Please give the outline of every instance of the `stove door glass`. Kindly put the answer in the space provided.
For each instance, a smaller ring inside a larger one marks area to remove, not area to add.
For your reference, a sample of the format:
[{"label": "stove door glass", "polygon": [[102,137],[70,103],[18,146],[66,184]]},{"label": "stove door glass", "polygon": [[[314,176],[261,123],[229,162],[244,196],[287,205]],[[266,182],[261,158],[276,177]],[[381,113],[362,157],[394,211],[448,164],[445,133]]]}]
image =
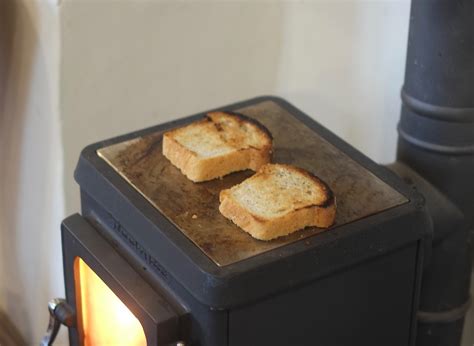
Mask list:
[{"label": "stove door glass", "polygon": [[106,345],[117,345],[137,346],[146,345],[146,339],[143,327],[139,321],[128,308],[102,280],[86,263],[82,258],[76,257],[74,263],[74,272],[76,291],[76,298],[78,310],[78,321],[81,344],[85,346]]},{"label": "stove door glass", "polygon": [[178,342],[187,336],[188,325],[182,322],[187,314],[186,309],[159,285],[151,286],[142,274],[143,269],[139,266],[132,266],[130,257],[128,260],[114,247],[112,242],[101,235],[100,231],[80,215],[74,214],[62,222],[62,241],[67,303],[75,309],[77,328],[70,328],[70,346],[128,346],[143,345],[164,346]]}]

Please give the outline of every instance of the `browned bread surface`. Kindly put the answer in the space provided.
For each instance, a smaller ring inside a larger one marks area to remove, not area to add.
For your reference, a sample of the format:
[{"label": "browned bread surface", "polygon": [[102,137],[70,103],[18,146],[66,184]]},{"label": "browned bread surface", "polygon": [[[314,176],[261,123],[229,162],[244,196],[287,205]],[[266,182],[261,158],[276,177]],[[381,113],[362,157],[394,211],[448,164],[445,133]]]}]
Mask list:
[{"label": "browned bread surface", "polygon": [[286,235],[308,226],[313,226],[324,228],[331,226],[334,222],[336,211],[336,200],[330,188],[320,179],[307,171],[293,166],[281,164],[266,164],[256,174],[237,185],[229,189],[221,191],[219,211],[236,224],[255,238],[262,240],[269,240]]},{"label": "browned bread surface", "polygon": [[272,148],[272,138],[270,132],[262,125],[256,121],[236,113],[222,112],[209,112],[205,118],[192,123],[186,126],[165,133],[163,137],[163,155],[169,159],[174,166],[178,167],[185,176],[195,182],[206,181],[221,177],[230,173],[247,169],[256,170],[271,160]]}]

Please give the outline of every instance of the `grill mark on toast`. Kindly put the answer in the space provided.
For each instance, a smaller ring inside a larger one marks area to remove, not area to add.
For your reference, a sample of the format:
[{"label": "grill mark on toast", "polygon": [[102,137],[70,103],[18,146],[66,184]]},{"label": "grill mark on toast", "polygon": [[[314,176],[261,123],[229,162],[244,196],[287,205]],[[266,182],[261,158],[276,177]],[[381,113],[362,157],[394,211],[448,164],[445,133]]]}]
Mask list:
[{"label": "grill mark on toast", "polygon": [[216,112],[211,112],[208,114],[213,113],[221,113],[232,116],[236,119],[239,123],[246,122],[250,123],[254,125],[263,132],[264,132],[267,137],[272,141],[273,137],[270,131],[262,123],[257,120],[240,113],[232,111],[214,111]]},{"label": "grill mark on toast", "polygon": [[221,132],[225,130],[222,128],[221,124],[217,123],[218,122],[214,122],[213,124],[218,132]]},{"label": "grill mark on toast", "polygon": [[[182,127],[168,131],[163,136],[168,142],[167,150],[169,155],[164,154],[174,166],[179,167],[185,165],[189,158],[196,163],[201,163],[211,157],[213,164],[204,163],[200,166],[190,165],[179,169],[191,180],[195,182],[205,181],[217,178],[238,170],[251,169],[255,171],[263,165],[269,162],[273,152],[272,147],[272,137],[268,130],[259,122],[240,114],[231,112],[216,111],[205,114],[200,118]],[[208,140],[200,141],[199,136],[208,136]],[[177,150],[187,155],[176,156]],[[225,158],[230,159],[225,163]],[[218,161],[221,155],[223,159]]]},{"label": "grill mark on toast", "polygon": [[[252,149],[261,150],[265,147],[271,146],[271,142],[273,141],[273,137],[271,133],[263,124],[256,120],[242,114],[236,112],[228,111],[213,111],[215,112],[210,112],[205,115],[205,117],[208,121],[212,122],[218,133],[224,132],[224,129],[221,124],[213,120],[210,116],[212,114],[222,114],[227,116],[231,116],[232,118],[236,120],[240,127],[243,123],[248,123],[254,125],[257,129],[261,131],[266,138],[270,141],[270,145],[266,144],[261,149],[251,145],[237,149],[240,150],[245,150],[250,148]],[[227,143],[228,142],[221,134],[220,136],[222,140]]]}]

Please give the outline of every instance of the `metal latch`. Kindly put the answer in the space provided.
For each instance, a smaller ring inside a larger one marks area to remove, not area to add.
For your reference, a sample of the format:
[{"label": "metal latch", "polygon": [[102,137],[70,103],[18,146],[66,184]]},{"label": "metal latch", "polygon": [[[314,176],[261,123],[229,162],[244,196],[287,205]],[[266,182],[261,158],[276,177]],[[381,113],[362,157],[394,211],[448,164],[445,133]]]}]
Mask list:
[{"label": "metal latch", "polygon": [[74,327],[76,324],[76,315],[74,310],[64,299],[56,298],[48,302],[48,308],[50,317],[46,334],[40,342],[40,346],[48,346],[52,345],[62,324],[68,327]]}]

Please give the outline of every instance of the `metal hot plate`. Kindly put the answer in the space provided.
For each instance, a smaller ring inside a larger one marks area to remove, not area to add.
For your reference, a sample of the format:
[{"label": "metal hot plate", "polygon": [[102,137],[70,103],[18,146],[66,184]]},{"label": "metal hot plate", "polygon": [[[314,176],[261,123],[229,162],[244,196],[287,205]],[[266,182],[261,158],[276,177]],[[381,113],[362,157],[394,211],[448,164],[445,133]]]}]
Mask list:
[{"label": "metal hot plate", "polygon": [[[98,155],[102,158],[181,231],[213,261],[220,266],[225,266],[317,234],[326,230],[315,228],[306,228],[291,235],[267,242],[254,239],[220,214],[218,210],[219,201],[218,196],[221,190],[233,186],[253,174],[249,171],[235,173],[220,179],[202,183],[194,183],[189,180],[162,155],[162,132],[156,132],[148,135],[119,143],[98,150]],[[303,168],[312,172],[327,182],[334,192],[337,202],[337,213],[335,225],[327,231],[337,227],[402,204],[408,201],[405,197],[312,130],[282,107],[273,101],[265,101],[257,104],[239,109],[237,111],[258,120],[270,130],[274,139],[274,162],[292,164]]]}]

